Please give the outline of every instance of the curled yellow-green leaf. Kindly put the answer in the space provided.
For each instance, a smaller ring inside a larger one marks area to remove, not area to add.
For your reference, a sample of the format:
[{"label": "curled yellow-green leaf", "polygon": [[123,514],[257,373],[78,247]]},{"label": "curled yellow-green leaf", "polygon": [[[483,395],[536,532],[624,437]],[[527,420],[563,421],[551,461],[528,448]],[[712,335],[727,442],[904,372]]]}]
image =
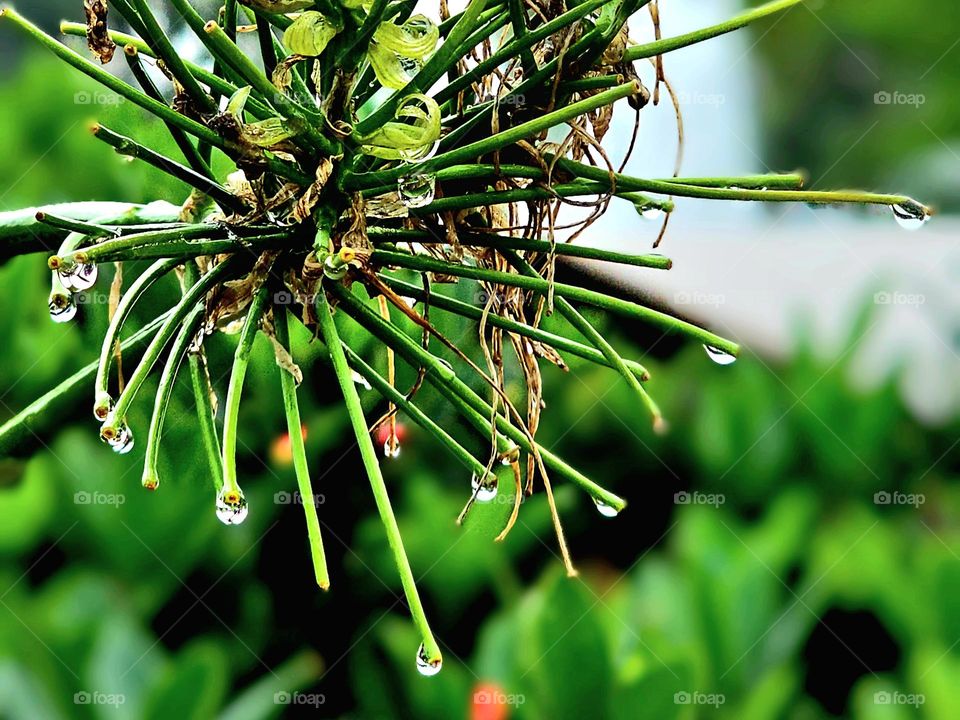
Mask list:
[{"label": "curled yellow-green leaf", "polygon": [[393,52],[403,57],[422,60],[435,50],[439,37],[439,27],[424,15],[419,14],[412,17],[401,26],[391,22],[385,22],[379,25],[373,36],[373,40],[380,47]]},{"label": "curled yellow-green leaf", "polygon": [[431,98],[422,94],[413,94],[401,100],[395,113],[395,120],[386,123],[379,129],[362,139],[361,150],[366,154],[384,159],[414,161],[423,159],[431,153],[440,136],[441,128],[441,112],[438,104]]},{"label": "curled yellow-green leaf", "polygon": [[290,122],[278,117],[242,125],[241,132],[243,140],[258,147],[269,148],[296,135],[298,131]]},{"label": "curled yellow-green leaf", "polygon": [[408,84],[420,69],[422,65],[419,60],[403,57],[392,51],[387,49],[372,41],[368,48],[368,57],[377,79],[383,87],[394,89],[402,89]]},{"label": "curled yellow-green leaf", "polygon": [[286,30],[283,37],[283,43],[294,54],[303,56],[314,57],[321,55],[331,40],[335,37],[339,30],[332,21],[318,11],[308,11],[301,14]]},{"label": "curled yellow-green leaf", "polygon": [[242,114],[253,87],[245,86],[235,91],[228,101],[226,108],[226,113],[242,121]]}]

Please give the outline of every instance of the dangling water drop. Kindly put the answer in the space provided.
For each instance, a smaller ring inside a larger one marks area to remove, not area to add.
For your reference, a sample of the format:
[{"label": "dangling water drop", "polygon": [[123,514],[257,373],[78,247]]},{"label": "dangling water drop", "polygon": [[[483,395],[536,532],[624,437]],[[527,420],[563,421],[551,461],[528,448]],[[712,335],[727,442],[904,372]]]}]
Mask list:
[{"label": "dangling water drop", "polygon": [[908,230],[915,230],[920,228],[928,221],[930,216],[922,206],[918,205],[911,205],[905,203],[891,206],[895,218],[899,226]]},{"label": "dangling water drop", "polygon": [[641,216],[642,217],[647,220],[659,220],[664,214],[662,209],[655,205],[644,205],[642,206],[638,206],[638,211]]},{"label": "dangling water drop", "polygon": [[497,497],[498,491],[498,481],[496,477],[492,475],[488,477],[487,481],[482,483],[475,473],[471,480],[471,487],[477,502],[484,503],[493,501]]},{"label": "dangling water drop", "polygon": [[114,452],[121,455],[125,455],[132,451],[134,444],[134,438],[132,432],[124,421],[107,420],[101,429],[100,434],[101,440],[107,443]]},{"label": "dangling water drop", "polygon": [[69,271],[59,271],[61,281],[66,289],[75,292],[82,292],[88,290],[96,283],[98,276],[98,266],[92,263],[79,263],[71,267]]},{"label": "dangling water drop", "polygon": [[612,506],[605,503],[598,499],[594,499],[594,502],[599,513],[603,516],[609,518],[615,517],[619,514],[619,510]]},{"label": "dangling water drop", "polygon": [[420,208],[433,201],[435,193],[435,179],[434,175],[417,173],[400,178],[397,185],[401,201],[408,208]]},{"label": "dangling water drop", "polygon": [[216,515],[221,522],[228,525],[234,525],[241,524],[246,518],[248,514],[248,505],[246,500],[242,493],[238,490],[229,490],[223,489],[218,495],[216,499]]},{"label": "dangling water drop", "polygon": [[703,346],[709,358],[715,363],[723,366],[732,364],[737,360],[736,356],[714,346],[704,344]]},{"label": "dangling water drop", "polygon": [[66,323],[71,321],[77,314],[77,306],[72,296],[67,294],[54,293],[49,297],[48,307],[51,319],[55,322],[60,323]]},{"label": "dangling water drop", "polygon": [[383,453],[386,458],[395,459],[399,457],[401,452],[401,445],[398,437],[394,434],[390,434],[384,442]]},{"label": "dangling water drop", "polygon": [[425,650],[422,644],[418,650],[416,663],[418,672],[422,675],[428,677],[437,675],[442,670],[442,659],[438,658],[432,662],[427,658]]}]

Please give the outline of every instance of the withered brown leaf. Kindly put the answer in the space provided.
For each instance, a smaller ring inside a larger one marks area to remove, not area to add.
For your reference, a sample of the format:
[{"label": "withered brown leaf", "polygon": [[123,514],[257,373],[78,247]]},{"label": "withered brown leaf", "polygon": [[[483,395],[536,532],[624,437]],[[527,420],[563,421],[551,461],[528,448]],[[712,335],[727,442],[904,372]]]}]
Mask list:
[{"label": "withered brown leaf", "polygon": [[107,20],[108,14],[107,2],[103,0],[84,0],[84,7],[86,18],[88,47],[100,60],[103,65],[113,60],[116,44],[109,36]]}]

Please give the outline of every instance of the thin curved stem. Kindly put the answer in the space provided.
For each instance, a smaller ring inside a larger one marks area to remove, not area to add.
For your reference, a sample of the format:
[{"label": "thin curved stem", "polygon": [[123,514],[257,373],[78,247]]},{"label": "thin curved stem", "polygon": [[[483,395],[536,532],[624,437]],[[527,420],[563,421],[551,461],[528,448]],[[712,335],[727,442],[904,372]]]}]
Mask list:
[{"label": "thin curved stem", "polygon": [[174,341],[161,374],[155,399],[154,407],[148,432],[143,474],[141,480],[142,486],[153,491],[159,486],[160,480],[158,470],[159,448],[167,409],[171,400],[176,379],[179,369],[191,343],[194,339],[199,325],[203,318],[203,305],[198,303],[186,318]]},{"label": "thin curved stem", "polygon": [[[611,312],[652,323],[666,330],[676,331],[736,356],[739,352],[739,345],[697,326],[674,317],[629,301],[601,293],[562,283],[552,283],[555,295],[595,306]],[[382,265],[403,267],[414,270],[440,273],[516,287],[544,294],[549,292],[551,284],[544,279],[442,261],[427,256],[379,250],[373,252],[372,261]]]},{"label": "thin curved stem", "polygon": [[251,351],[259,328],[259,323],[266,305],[267,295],[267,287],[265,282],[253,295],[235,353],[225,404],[221,458],[225,493],[240,493],[237,477],[236,464],[236,450],[238,431],[240,400]]},{"label": "thin curved stem", "polygon": [[[291,450],[300,497],[300,503],[303,507],[307,526],[309,544],[316,582],[321,589],[326,590],[331,586],[325,555],[316,505],[316,497],[313,490],[302,433],[302,426],[296,391],[296,382],[292,374],[282,367],[278,367]],[[289,327],[290,315],[284,306],[274,306],[274,329],[277,341],[286,352],[290,353]]]},{"label": "thin curved stem", "polygon": [[[425,660],[432,665],[439,665],[442,658],[439,646],[432,633],[416,586],[412,570],[404,548],[402,538],[383,478],[362,407],[325,292],[321,289],[318,294],[317,309],[321,334],[330,354],[331,361],[344,398],[346,407],[374,495],[375,500],[400,577],[412,618],[422,638],[422,653]],[[335,291],[343,288],[333,283]]]}]

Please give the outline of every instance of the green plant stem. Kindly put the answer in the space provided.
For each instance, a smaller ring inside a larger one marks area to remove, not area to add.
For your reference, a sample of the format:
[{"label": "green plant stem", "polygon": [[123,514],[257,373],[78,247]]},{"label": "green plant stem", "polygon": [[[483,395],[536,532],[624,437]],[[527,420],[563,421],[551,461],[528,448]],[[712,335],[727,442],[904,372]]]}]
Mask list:
[{"label": "green plant stem", "polygon": [[37,213],[49,213],[65,219],[87,222],[95,221],[99,224],[124,226],[155,222],[176,222],[179,216],[179,208],[162,200],[148,205],[113,202],[85,202],[50,205],[0,213],[0,261],[20,254],[53,250],[63,235],[63,229],[37,220]]},{"label": "green plant stem", "polygon": [[[516,57],[521,52],[528,51],[534,45],[584,17],[604,4],[609,0],[589,0],[578,5],[538,27],[521,35],[517,34],[514,39],[492,54],[488,59],[481,62],[436,93],[434,99],[441,104],[455,97],[457,93],[468,87],[474,82],[501,65]],[[510,0],[512,5],[516,0]]]},{"label": "green plant stem", "polygon": [[[562,283],[552,283],[555,295],[598,307],[607,311],[652,323],[665,330],[679,332],[735,356],[740,352],[738,345],[704,329],[668,315],[620,298]],[[520,288],[543,294],[549,293],[551,284],[544,279],[442,261],[426,256],[380,250],[375,250],[371,260],[379,265],[403,267],[414,270],[454,275],[460,277]]]},{"label": "green plant stem", "polygon": [[273,234],[238,238],[208,239],[200,237],[186,237],[174,234],[165,240],[145,239],[148,233],[126,236],[119,239],[138,238],[130,242],[116,242],[110,241],[86,247],[72,254],[77,258],[84,258],[84,262],[94,261],[101,262],[175,257],[181,260],[203,256],[209,256],[227,253],[248,252],[252,253],[268,249],[289,247],[290,237],[285,231],[278,231]]},{"label": "green plant stem", "polygon": [[[225,79],[197,65],[184,61],[186,66],[195,77],[210,88],[211,92],[228,97],[238,90],[238,84]],[[110,30],[108,34],[113,41],[118,45],[125,48],[130,47],[151,58],[156,58],[156,53],[148,44],[139,38],[119,31]],[[249,98],[245,109],[258,119],[264,119],[273,115],[272,111],[255,98]],[[68,36],[84,37],[86,33],[85,24],[63,21],[60,26],[61,33]]]},{"label": "green plant stem", "polygon": [[178,371],[191,343],[194,339],[199,325],[203,318],[204,305],[198,303],[188,315],[176,336],[161,373],[148,432],[142,481],[142,485],[150,489],[156,489],[160,482],[158,469],[159,449],[167,409],[171,401]]},{"label": "green plant stem", "polygon": [[402,89],[395,92],[374,112],[356,125],[353,135],[354,140],[357,141],[385,123],[392,119],[400,100],[412,94],[425,92],[439,80],[460,57],[457,53],[462,43],[475,29],[479,18],[488,0],[470,0],[466,9],[452,28],[443,43],[409,83]]},{"label": "green plant stem", "polygon": [[317,309],[321,334],[330,354],[331,361],[341,389],[376,503],[399,574],[411,615],[422,639],[424,656],[428,662],[434,664],[442,661],[439,646],[430,629],[407,556],[404,549],[402,537],[391,504],[357,391],[325,293],[322,289],[318,294]]},{"label": "green plant stem", "polygon": [[179,264],[179,260],[168,258],[156,262],[136,278],[122,295],[105,332],[101,347],[95,382],[95,414],[99,415],[98,408],[103,408],[103,418],[110,405],[109,386],[109,373],[110,365],[122,326],[136,302],[149,287]]},{"label": "green plant stem", "polygon": [[126,136],[121,135],[100,124],[94,124],[91,128],[93,135],[115,149],[118,154],[139,159],[209,196],[223,208],[243,215],[249,210],[240,198],[232,194],[228,190],[208,176],[200,173],[150,149]]},{"label": "green plant stem", "polygon": [[[216,180],[214,174],[204,158],[184,132],[175,126],[167,122],[165,124],[173,140],[180,150],[190,167],[196,172],[212,181]],[[141,60],[139,51],[133,45],[129,45],[124,48],[124,54],[131,72],[145,93],[157,101],[164,101],[163,96],[146,71]]]},{"label": "green plant stem", "polygon": [[791,8],[805,0],[777,0],[747,11],[722,23],[678,36],[630,47],[624,53],[623,60],[630,62],[668,53],[733,31],[771,15]]},{"label": "green plant stem", "polygon": [[196,239],[225,234],[224,230],[216,225],[202,224],[195,224],[172,228],[136,233],[106,240],[56,257],[67,265],[75,263],[92,263],[101,262],[107,259],[113,259],[110,254],[125,250],[129,251],[155,244]]},{"label": "green plant stem", "polygon": [[[668,270],[672,267],[672,260],[660,255],[637,255],[566,243],[557,243],[552,245],[548,242],[517,237],[502,236],[490,233],[470,233],[460,232],[457,237],[460,245],[498,249],[509,249],[547,254],[552,251],[558,255],[623,264],[640,267]],[[433,233],[425,231],[380,228],[369,227],[368,235],[373,242],[410,242],[424,244],[438,243],[445,244],[447,240]]]},{"label": "green plant stem", "polygon": [[[655,429],[661,428],[663,421],[660,409],[617,351],[591,323],[563,297],[555,297],[554,304],[565,319],[602,353],[609,363],[623,378],[638,397],[652,417]],[[532,266],[514,252],[508,250],[503,253],[508,261],[520,272],[527,276],[542,279]],[[546,299],[549,295],[549,282],[547,293],[540,293]]]},{"label": "green plant stem", "polygon": [[[525,139],[583,114],[613,103],[636,92],[637,84],[631,81],[612,89],[602,92],[543,115],[475,142],[453,149],[417,164],[416,173],[428,174],[459,163],[468,162]],[[361,190],[395,181],[411,171],[409,166],[405,164],[388,170],[357,174],[345,173],[342,186],[350,190]]]},{"label": "green plant stem", "polygon": [[136,10],[147,33],[145,37],[171,73],[183,87],[190,98],[201,112],[211,113],[216,111],[216,107],[209,95],[202,89],[196,79],[184,63],[179,54],[156,19],[146,0],[132,0],[133,6]]},{"label": "green plant stem", "polygon": [[[305,515],[310,549],[316,582],[321,589],[329,590],[330,582],[316,506],[316,500],[310,476],[302,432],[302,425],[298,403],[296,382],[292,374],[282,367],[278,367],[292,455],[301,501]],[[290,317],[286,309],[280,306],[274,306],[274,327],[277,341],[283,349],[290,353],[289,325]]]},{"label": "green plant stem", "polygon": [[78,233],[90,237],[116,236],[119,234],[117,229],[106,227],[102,225],[66,217],[62,217],[44,210],[38,210],[35,215],[37,221],[51,226],[60,230],[65,230],[71,233]]},{"label": "green plant stem", "polygon": [[115,424],[123,421],[129,408],[146,378],[159,357],[160,353],[194,307],[214,285],[224,280],[229,273],[235,270],[238,265],[236,255],[220,263],[207,273],[185,293],[151,342],[138,365],[129,378],[112,411],[110,417]]},{"label": "green plant stem", "polygon": [[[159,118],[172,124],[210,144],[228,153],[238,154],[242,150],[206,126],[177,112],[163,103],[159,102],[115,77],[48,35],[24,18],[11,8],[2,8],[0,12],[0,18],[6,17],[12,20],[16,26],[73,67],[96,80],[113,91]],[[265,161],[272,171],[280,175],[304,184],[309,184],[313,180],[290,164],[279,159],[266,156]]]},{"label": "green plant stem", "polygon": [[267,296],[267,286],[265,282],[255,293],[250,303],[234,357],[225,403],[221,457],[225,493],[240,493],[237,477],[236,464],[236,449],[238,433],[240,398],[242,394],[243,385],[254,341],[258,332],[260,320],[266,304]]},{"label": "green plant stem", "polygon": [[449,450],[451,454],[478,478],[482,478],[487,475],[486,466],[477,459],[416,405],[394,387],[390,383],[348,346],[344,343],[344,351],[352,368],[365,378],[382,397],[398,407],[412,420],[435,438]]},{"label": "green plant stem", "polygon": [[[456,375],[452,369],[365,305],[357,298],[339,284],[331,284],[330,289],[340,302],[340,307],[367,331],[392,348],[414,368],[426,368],[426,379],[444,395],[458,411],[484,436],[489,438],[492,431],[490,419],[494,416],[493,408]],[[625,507],[626,501],[598,485],[551,452],[538,444],[537,449],[545,465],[582,489],[596,500],[620,510]],[[496,414],[498,450],[505,446],[499,438],[503,435],[529,453],[533,453],[533,446],[525,434],[500,414]]]},{"label": "green plant stem", "polygon": [[[217,495],[223,486],[222,469],[220,459],[220,447],[212,398],[213,390],[211,386],[202,346],[197,352],[188,354],[191,374],[191,384],[196,406],[197,420],[208,468]],[[183,283],[184,288],[195,285],[199,278],[199,269],[193,261],[184,264]]]},{"label": "green plant stem", "polygon": [[[910,204],[923,207],[911,198],[902,195],[878,194],[859,191],[821,191],[736,189],[700,186],[696,187],[673,182],[643,179],[615,173],[614,177],[618,188],[678,196],[717,200],[744,200],[768,202],[802,202],[816,204],[827,204],[846,203],[891,205]],[[610,175],[606,170],[563,158],[556,158],[557,166],[581,178],[598,181],[609,181]],[[555,156],[544,155],[549,163]]]},{"label": "green plant stem", "polygon": [[[39,439],[49,425],[48,419],[57,414],[52,426],[58,429],[63,427],[63,420],[67,415],[67,400],[76,392],[87,386],[98,371],[98,362],[91,362],[31,403],[21,411],[0,425],[0,456],[8,456],[26,440],[31,437]],[[167,315],[163,314],[156,318],[123,341],[120,346],[123,352],[133,352],[140,348],[151,338],[166,319]]]},{"label": "green plant stem", "polygon": [[[566,352],[597,364],[613,367],[612,363],[598,350],[562,336],[502,316],[492,312],[486,315],[486,323],[515,334],[523,336],[544,344],[562,352]],[[427,303],[433,308],[437,308],[480,322],[485,314],[481,308],[435,292],[428,293],[420,287],[386,275],[380,275],[381,279],[399,294]],[[624,360],[628,367],[640,381],[648,381],[649,373],[645,367],[633,361]]]}]

